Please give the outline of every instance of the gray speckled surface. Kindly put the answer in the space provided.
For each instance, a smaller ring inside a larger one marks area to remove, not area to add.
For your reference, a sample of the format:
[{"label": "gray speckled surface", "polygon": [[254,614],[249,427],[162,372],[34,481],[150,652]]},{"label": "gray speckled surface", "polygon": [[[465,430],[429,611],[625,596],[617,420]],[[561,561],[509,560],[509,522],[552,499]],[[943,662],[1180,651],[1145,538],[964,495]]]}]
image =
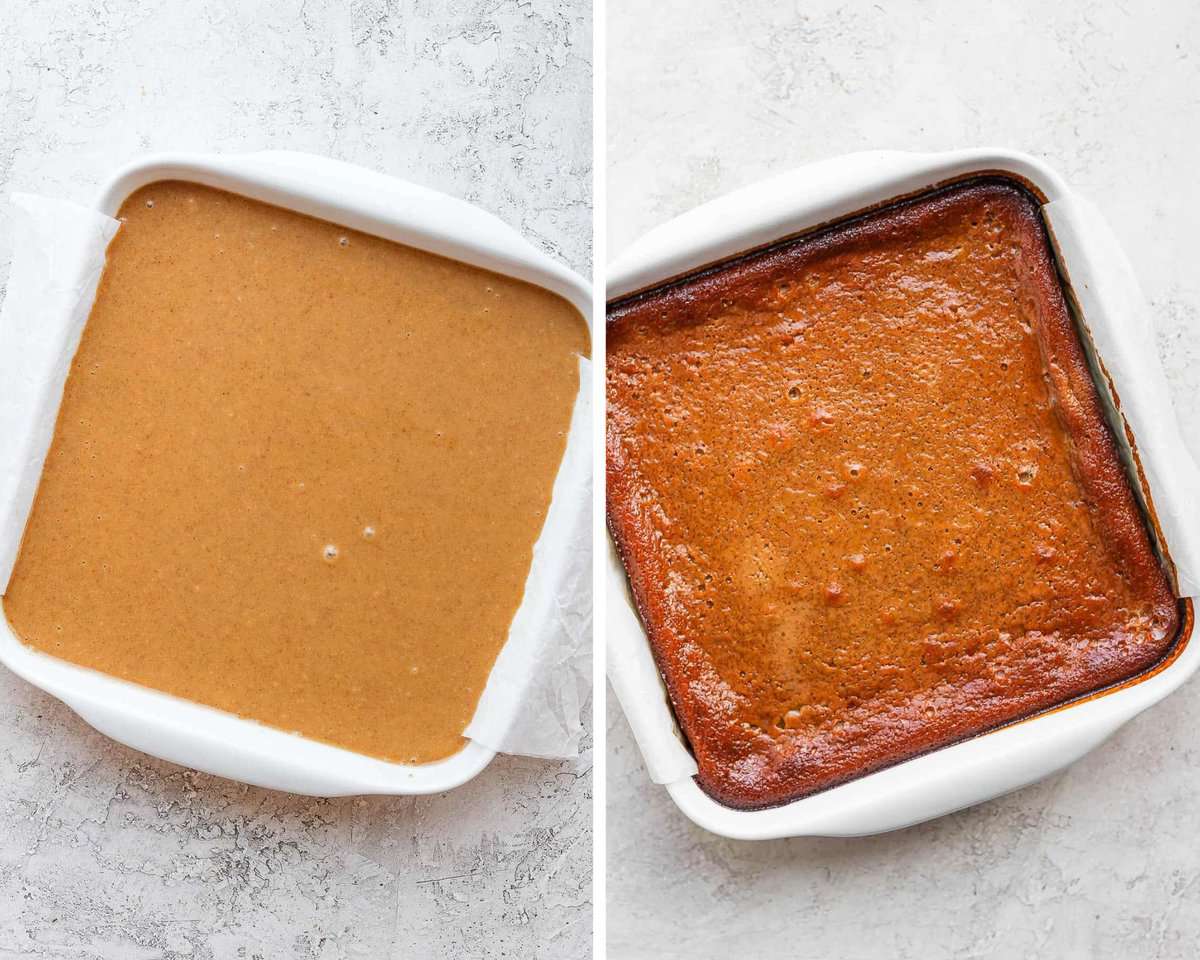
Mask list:
[{"label": "gray speckled surface", "polygon": [[[1186,0],[1147,5],[1102,2],[827,0],[671,0],[655,6],[612,0],[609,18],[608,212],[610,256],[646,229],[713,196],[812,159],[867,148],[939,149],[992,144],[1038,152],[1103,209],[1133,260],[1158,322],[1160,350],[1191,450],[1200,455],[1200,183],[1193,172],[1200,139],[1200,8]],[[921,958],[1035,957],[1136,959],[1194,957],[1200,932],[1200,755],[1194,732],[1200,709],[1200,683],[1193,681],[1066,772],[1018,793],[898,834],[856,841],[796,840],[754,844],[720,840],[687,823],[662,790],[651,785],[615,699],[609,696],[607,937],[613,958]]]},{"label": "gray speckled surface", "polygon": [[[449,795],[432,798],[315,800],[270,793],[187,771],[127,750],[96,734],[58,703],[0,669],[0,957],[143,958],[311,958],[454,957],[582,958],[588,954],[591,928],[591,756],[559,764],[500,757],[475,781]],[[513,224],[579,271],[591,270],[591,21],[584,0],[443,3],[376,0],[243,0],[226,2],[23,0],[0,4],[0,193],[24,189],[86,202],[114,167],[147,150],[298,149],[356,162],[471,199]],[[0,203],[0,285],[7,275],[10,237],[7,203]]]}]

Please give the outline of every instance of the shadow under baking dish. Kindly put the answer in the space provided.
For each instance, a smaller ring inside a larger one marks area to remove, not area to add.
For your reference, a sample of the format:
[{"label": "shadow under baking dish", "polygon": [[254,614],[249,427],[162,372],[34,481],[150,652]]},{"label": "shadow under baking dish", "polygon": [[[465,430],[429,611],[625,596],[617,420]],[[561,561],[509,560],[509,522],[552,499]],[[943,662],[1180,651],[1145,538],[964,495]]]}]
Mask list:
[{"label": "shadow under baking dish", "polygon": [[204,186],[176,181],[146,184],[127,198],[99,293],[67,383],[56,433],[4,606],[6,621],[35,648],[90,670],[124,680],[389,763],[479,765],[492,755],[462,738],[522,595],[533,546],[545,519],[578,387],[578,359],[588,342],[584,320],[567,301],[533,284]]},{"label": "shadow under baking dish", "polygon": [[[1163,669],[1182,650],[1181,638],[1189,637],[1192,614],[1191,602],[1172,599],[1159,558],[1153,553],[1152,540],[1159,540],[1152,514],[1145,516],[1148,500],[1143,494],[1133,452],[1123,464],[1117,451],[1125,452],[1121,443],[1114,444],[1114,431],[1124,431],[1104,377],[1092,377],[1100,369],[1092,351],[1092,371],[1085,356],[1091,345],[1077,314],[1069,313],[1060,286],[1057,264],[1032,196],[1026,203],[1029,213],[1026,226],[1043,247],[1043,290],[1057,296],[1056,314],[1061,329],[1050,345],[1055,357],[1066,356],[1069,378],[1055,387],[1075,390],[1067,400],[1078,401],[1085,383],[1092,398],[1081,421],[1069,419],[1080,410],[1062,411],[1062,396],[1058,397],[1055,419],[1066,417],[1077,441],[1081,437],[1097,457],[1085,463],[1081,482],[1073,462],[1071,475],[1085,486],[1088,494],[1117,479],[1124,487],[1124,499],[1106,500],[1105,506],[1124,520],[1115,532],[1134,544],[1131,557],[1126,557],[1153,600],[1151,607],[1162,621],[1162,631],[1154,624],[1141,648],[1126,658],[1111,655],[1107,664],[1089,665],[1066,678],[1056,676],[1057,664],[1024,679],[1016,696],[1001,704],[1001,709],[980,709],[972,699],[982,693],[977,685],[964,684],[958,702],[940,703],[937,709],[893,718],[892,735],[903,743],[865,757],[852,736],[833,738],[825,756],[817,756],[810,743],[803,744],[808,750],[798,749],[799,761],[758,756],[733,744],[761,742],[760,734],[772,723],[778,732],[762,734],[775,741],[802,738],[805,728],[819,726],[828,719],[808,713],[817,698],[798,697],[795,709],[780,709],[767,719],[740,714],[734,727],[721,712],[729,697],[747,696],[742,688],[752,688],[755,678],[742,673],[743,685],[725,680],[740,666],[745,667],[754,663],[754,637],[739,637],[735,627],[726,632],[726,642],[707,648],[706,654],[723,667],[710,673],[681,666],[686,658],[695,665],[696,655],[690,651],[698,631],[679,630],[679,623],[691,628],[696,624],[674,607],[666,614],[667,602],[655,583],[662,584],[665,575],[672,577],[672,601],[685,594],[689,573],[684,562],[667,567],[668,574],[654,566],[659,561],[648,547],[649,532],[637,523],[648,515],[644,508],[639,518],[624,508],[624,500],[636,484],[634,463],[643,451],[631,452],[622,445],[625,430],[637,422],[636,402],[613,404],[612,382],[627,375],[631,383],[637,375],[621,368],[626,356],[610,347],[610,409],[616,405],[616,438],[610,432],[610,528],[631,580],[632,593],[682,731],[702,768],[697,783],[718,802],[739,809],[760,809],[793,801],[955,743],[1140,681]],[[920,204],[939,203],[951,192],[988,184],[1002,184],[1007,191],[1024,192],[1026,187],[1011,178],[1002,180],[973,177],[971,181],[920,192],[919,197],[886,204],[882,210],[856,216],[787,239],[614,302],[610,306],[610,341],[612,345],[613,318],[641,325],[641,331],[650,340],[656,325],[695,331],[705,324],[721,324],[730,313],[742,311],[742,324],[755,324],[754,310],[776,311],[786,299],[787,283],[804,284],[804,277],[786,272],[812,263],[812,258],[790,257],[790,252],[815,250],[831,258],[868,247],[874,226],[883,222],[883,234],[892,238],[911,228]],[[831,617],[844,610],[847,598],[852,602],[856,571],[828,572],[808,587],[827,591],[816,603],[829,606]],[[841,747],[850,761],[821,780],[804,782],[804,765],[824,761],[829,769],[839,765],[827,759]],[[924,671],[928,678],[929,658],[924,653],[916,660],[876,658],[884,664],[912,674]],[[668,395],[672,385],[669,380],[648,378],[629,390],[640,396]],[[674,424],[682,432],[697,420],[697,410],[681,400],[671,412]],[[808,401],[812,385],[799,378],[793,383],[776,383],[792,402]],[[709,553],[688,539],[688,529],[680,537],[689,552],[695,549],[705,559],[695,564],[697,571],[723,575],[730,568],[720,569],[720,564],[703,565]],[[707,586],[711,581],[701,586],[702,597],[695,602],[702,613],[721,603],[720,587]],[[814,432],[833,428],[837,414],[817,404],[823,418],[805,426]],[[652,347],[642,350],[642,356],[629,361],[632,366],[643,356],[650,356],[650,364],[665,367],[673,362],[666,352],[655,353]],[[840,488],[832,496],[838,498],[860,480],[852,468],[849,475],[829,481]],[[755,283],[779,283],[771,303],[750,301],[762,293]],[[786,453],[797,439],[788,437],[785,423],[773,449]],[[745,422],[764,422],[760,411],[737,408],[732,412]],[[953,713],[956,706],[960,715],[977,714],[957,726],[946,723],[940,713]],[[952,624],[961,614],[951,609],[943,623],[935,624],[943,636],[954,630]],[[1031,553],[1030,565],[1053,560],[1055,547],[1045,543],[1046,557]],[[709,456],[709,438],[697,436],[696,456]],[[691,473],[688,482],[689,490],[714,491]],[[752,349],[745,349],[739,362],[752,366],[760,359]],[[843,707],[857,691],[842,689],[828,700],[840,700]],[[703,359],[703,373],[712,378],[717,367],[710,355]],[[728,482],[736,494],[739,478],[735,463]],[[694,693],[696,689],[716,691],[708,703]],[[861,553],[849,552],[851,567],[865,560]],[[720,781],[721,763],[727,768],[743,764]],[[980,486],[996,482],[989,476],[974,479]],[[796,335],[797,330],[772,331],[788,338]],[[943,556],[944,563],[951,566],[961,558]],[[728,321],[722,329],[736,333],[736,324]],[[855,703],[843,711],[852,722]],[[876,626],[876,630],[891,630],[896,622]],[[805,676],[804,681],[820,690],[820,684]],[[944,656],[945,643],[931,654]],[[781,768],[763,773],[772,761]],[[660,446],[670,445],[671,438],[660,437]],[[702,389],[689,380],[688,391]],[[689,344],[697,356],[701,355],[694,342]],[[678,513],[671,515],[672,524],[678,524]],[[820,621],[821,607],[811,617]],[[703,510],[714,509],[714,503],[707,502]],[[921,727],[924,733],[913,734],[914,727]],[[999,247],[1004,238],[992,238]],[[858,728],[870,732],[869,723]],[[1038,326],[1039,341],[1045,332]],[[804,329],[796,339],[804,341]],[[673,452],[677,461],[682,449]],[[776,673],[787,669],[776,665]],[[1135,546],[1139,535],[1142,547]],[[949,604],[958,602],[950,595]]]}]

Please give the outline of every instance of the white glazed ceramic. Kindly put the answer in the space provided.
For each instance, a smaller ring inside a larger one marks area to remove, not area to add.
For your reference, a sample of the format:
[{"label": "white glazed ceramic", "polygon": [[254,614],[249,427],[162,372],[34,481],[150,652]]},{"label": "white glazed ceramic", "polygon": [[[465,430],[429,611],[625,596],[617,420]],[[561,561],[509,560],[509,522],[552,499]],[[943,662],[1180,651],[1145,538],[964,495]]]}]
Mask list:
[{"label": "white glazed ceramic", "polygon": [[[494,751],[472,740],[458,753],[439,762],[417,765],[389,763],[281,731],[50,657],[21,644],[0,616],[0,660],[18,675],[62,700],[97,730],[138,750],[206,772],[273,789],[320,796],[363,794],[429,794],[457,787],[478,774],[494,756]],[[295,153],[263,153],[244,155],[159,155],[140,160],[119,171],[102,190],[94,206],[102,213],[114,217],[125,197],[141,186],[167,178],[194,181],[284,207],[534,283],[565,297],[591,324],[591,289],[582,279],[535,248],[501,220],[469,204],[419,186],[341,162]],[[552,535],[547,526],[537,546],[552,558],[568,546],[565,536]],[[583,496],[583,490],[569,490],[569,496]]]},{"label": "white glazed ceramic", "polygon": [[[937,154],[869,152],[830,159],[751,186],[692,210],[640,238],[609,267],[607,293],[610,301],[740,253],[945,182],[988,171],[1015,175],[1044,197],[1043,214],[1054,239],[1058,258],[1100,356],[1135,355],[1148,375],[1135,384],[1115,383],[1125,416],[1126,388],[1139,390],[1140,412],[1129,419],[1142,463],[1162,479],[1150,490],[1155,507],[1176,506],[1166,548],[1178,563],[1183,553],[1194,556],[1195,535],[1183,530],[1187,490],[1195,489],[1197,477],[1171,412],[1160,362],[1135,323],[1122,324],[1121,310],[1142,304],[1132,271],[1102,218],[1049,168],[1033,157],[1003,150],[971,150]],[[681,738],[614,547],[609,542],[607,659],[609,679],[626,713],[653,780],[663,785],[686,815],[705,829],[733,838],[758,839],[808,835],[851,836],[879,833],[918,823],[1009,792],[1062,769],[1101,743],[1124,723],[1180,686],[1200,665],[1200,645],[1181,638],[1181,651],[1165,668],[1137,682],[933,752],[789,804],[758,811],[738,811],[716,803],[695,784],[696,763]],[[1191,595],[1195,569],[1178,569],[1185,596]]]}]

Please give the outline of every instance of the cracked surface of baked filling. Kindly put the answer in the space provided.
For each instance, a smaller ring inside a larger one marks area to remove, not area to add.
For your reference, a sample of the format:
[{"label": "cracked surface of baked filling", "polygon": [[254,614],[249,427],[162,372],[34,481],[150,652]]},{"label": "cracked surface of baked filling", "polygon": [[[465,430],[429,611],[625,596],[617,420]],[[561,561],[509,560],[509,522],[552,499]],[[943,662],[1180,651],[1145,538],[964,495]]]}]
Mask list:
[{"label": "cracked surface of baked filling", "polygon": [[1058,276],[1036,200],[1014,182],[992,177],[945,188],[744,257],[611,306],[608,317],[608,521],[680,726],[696,755],[700,787],[724,805],[751,809],[790,801],[1128,679],[1161,660],[1176,636],[1180,614],[1112,439]]}]

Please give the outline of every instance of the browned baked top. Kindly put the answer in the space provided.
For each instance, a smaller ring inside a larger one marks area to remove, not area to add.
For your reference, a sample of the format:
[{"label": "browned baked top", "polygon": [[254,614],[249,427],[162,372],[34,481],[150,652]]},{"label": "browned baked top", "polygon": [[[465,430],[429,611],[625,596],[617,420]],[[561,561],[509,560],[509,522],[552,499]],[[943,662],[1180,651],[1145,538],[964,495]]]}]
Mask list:
[{"label": "browned baked top", "polygon": [[1177,607],[1121,465],[1059,283],[1036,201],[1013,182],[989,178],[943,189],[727,264],[613,306],[608,316],[608,520],[678,719],[697,757],[700,786],[726,805],[750,809],[785,802],[1127,679],[1161,659],[1177,633]]}]

